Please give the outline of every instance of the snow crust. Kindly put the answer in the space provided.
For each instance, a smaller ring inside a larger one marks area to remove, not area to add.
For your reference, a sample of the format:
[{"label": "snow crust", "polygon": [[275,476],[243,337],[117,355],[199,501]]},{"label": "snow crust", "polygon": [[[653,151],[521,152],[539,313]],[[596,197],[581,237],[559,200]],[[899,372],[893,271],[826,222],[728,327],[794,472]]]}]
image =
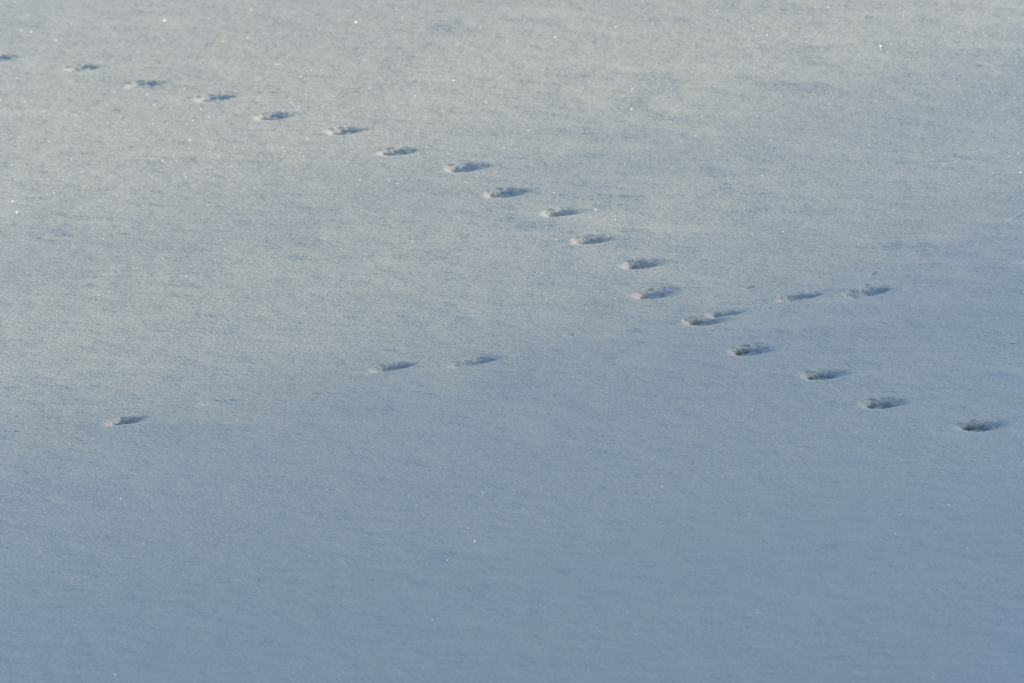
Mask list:
[{"label": "snow crust", "polygon": [[0,0],[0,667],[5,680],[714,681],[1014,680],[1024,668],[1024,441],[1021,437],[1024,89],[1020,7],[1012,3],[639,2],[381,3]]}]

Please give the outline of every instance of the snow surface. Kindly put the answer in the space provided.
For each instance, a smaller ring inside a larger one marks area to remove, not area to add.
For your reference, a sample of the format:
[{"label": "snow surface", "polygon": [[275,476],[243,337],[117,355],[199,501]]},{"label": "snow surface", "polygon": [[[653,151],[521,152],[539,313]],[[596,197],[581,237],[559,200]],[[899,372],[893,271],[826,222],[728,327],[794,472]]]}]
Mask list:
[{"label": "snow surface", "polygon": [[452,2],[0,1],[0,650],[0,678],[12,681],[1011,681],[1024,669],[1024,442],[1021,438],[1024,238],[1024,23],[1019,2]]}]

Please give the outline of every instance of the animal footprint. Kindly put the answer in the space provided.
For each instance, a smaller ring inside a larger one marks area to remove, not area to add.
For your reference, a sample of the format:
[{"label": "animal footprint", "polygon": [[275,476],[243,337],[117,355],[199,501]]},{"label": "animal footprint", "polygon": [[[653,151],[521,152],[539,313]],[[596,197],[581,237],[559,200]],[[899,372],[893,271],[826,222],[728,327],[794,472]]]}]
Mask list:
[{"label": "animal footprint", "polygon": [[846,371],[833,369],[820,369],[818,370],[805,371],[801,375],[804,379],[813,381],[834,379],[848,374]]},{"label": "animal footprint", "polygon": [[207,103],[230,100],[236,97],[232,94],[206,94],[204,95],[197,95],[193,98],[195,102],[203,103]]},{"label": "animal footprint", "polygon": [[786,295],[780,295],[776,297],[776,301],[782,303],[815,298],[821,295],[821,292],[816,292],[812,293],[801,293]]},{"label": "animal footprint", "polygon": [[683,323],[693,326],[700,326],[717,324],[724,321],[723,318],[738,315],[744,311],[738,310],[721,312],[709,313],[684,319]]},{"label": "animal footprint", "polygon": [[574,215],[580,213],[580,210],[572,208],[548,208],[541,212],[541,216],[550,218],[553,217],[560,217]]},{"label": "animal footprint", "polygon": [[8,61],[17,58],[17,55],[6,53],[4,54],[0,54],[0,61]]},{"label": "animal footprint", "polygon": [[63,70],[67,72],[77,72],[89,70],[95,70],[100,68],[100,65],[88,63],[89,64],[70,65],[66,66]]},{"label": "animal footprint", "polygon": [[527,193],[531,190],[524,188],[509,187],[507,188],[495,188],[488,191],[482,195],[486,198],[506,198],[519,196]]},{"label": "animal footprint", "polygon": [[981,432],[994,430],[1001,426],[1000,422],[993,421],[973,420],[959,423],[955,426],[963,431],[974,432]]},{"label": "animal footprint", "polygon": [[653,288],[648,288],[635,293],[632,295],[634,299],[642,300],[663,298],[671,296],[676,293],[677,289],[674,287],[655,287]]},{"label": "animal footprint", "polygon": [[385,157],[406,155],[414,153],[418,150],[414,148],[408,147],[389,147],[377,152],[376,155]]},{"label": "animal footprint", "polygon": [[109,426],[119,426],[138,423],[145,419],[145,416],[123,416],[116,419],[109,423],[108,422]]},{"label": "animal footprint", "polygon": [[490,164],[482,162],[466,162],[459,164],[449,164],[444,167],[444,171],[451,173],[465,173],[488,168]]},{"label": "animal footprint", "polygon": [[871,287],[869,286],[861,288],[848,290],[844,295],[850,298],[857,298],[875,296],[891,291],[889,287]]},{"label": "animal footprint", "polygon": [[124,84],[123,89],[149,88],[153,88],[162,84],[162,81],[148,80],[137,80]]},{"label": "animal footprint", "polygon": [[498,356],[479,356],[472,358],[455,362],[449,367],[456,368],[467,367],[479,365],[492,362],[498,360]]},{"label": "animal footprint", "polygon": [[255,116],[254,119],[260,121],[266,121],[281,120],[292,117],[292,113],[281,111],[276,111],[274,112],[269,112],[261,113]]},{"label": "animal footprint", "polygon": [[759,343],[751,343],[749,344],[745,344],[729,349],[729,353],[736,356],[745,356],[762,354],[771,350],[767,345]]},{"label": "animal footprint", "polygon": [[613,239],[612,237],[606,235],[596,234],[587,234],[574,237],[570,239],[570,244],[577,245],[584,245],[597,244],[607,242]]},{"label": "animal footprint", "polygon": [[380,373],[403,369],[416,365],[416,362],[400,361],[398,362],[388,363],[379,365],[369,370],[370,373]]},{"label": "animal footprint", "polygon": [[634,258],[636,259],[629,259],[620,265],[619,268],[626,270],[635,270],[651,268],[659,265],[662,263],[660,260],[654,259]]},{"label": "animal footprint", "polygon": [[324,134],[331,136],[337,136],[354,134],[368,130],[367,128],[349,127],[337,127],[324,130]]},{"label": "animal footprint", "polygon": [[893,397],[881,397],[879,398],[872,398],[861,401],[861,406],[867,409],[886,409],[904,405],[908,402],[904,399]]}]

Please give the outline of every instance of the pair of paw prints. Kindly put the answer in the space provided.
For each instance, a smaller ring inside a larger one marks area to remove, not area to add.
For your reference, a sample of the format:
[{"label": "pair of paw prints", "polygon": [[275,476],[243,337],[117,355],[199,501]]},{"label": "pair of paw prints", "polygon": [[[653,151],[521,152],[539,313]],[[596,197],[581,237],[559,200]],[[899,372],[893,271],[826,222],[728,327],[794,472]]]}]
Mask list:
[{"label": "pair of paw prints", "polygon": [[[1002,426],[1002,422],[995,420],[991,420],[971,419],[966,421],[960,422],[955,425],[957,429],[967,432],[987,432],[997,429]],[[887,409],[905,405],[910,402],[905,399],[897,397],[880,397],[876,398],[870,398],[860,402],[861,407],[870,410]]]},{"label": "pair of paw prints", "polygon": [[[648,300],[666,298],[678,293],[679,289],[675,286],[663,285],[646,288],[633,293],[632,298],[638,300]],[[660,258],[637,257],[628,259],[618,265],[620,269],[630,271],[647,270],[661,265],[666,262]],[[603,244],[615,239],[610,235],[598,233],[589,233],[575,236],[569,239],[570,245],[581,246]],[[541,214],[548,217],[567,215],[573,215],[580,212],[576,209],[548,209]]]},{"label": "pair of paw prints", "polygon": [[[529,194],[532,190],[528,188],[510,186],[508,187],[496,187],[481,193],[484,198],[492,199],[511,198]],[[450,173],[468,173],[489,168],[493,165],[489,163],[480,161],[468,161],[444,166],[444,171]],[[541,216],[549,218],[575,215],[580,210],[572,208],[548,208],[541,212]]]},{"label": "pair of paw prints", "polygon": [[[496,187],[483,192],[481,196],[488,199],[498,199],[518,197],[532,192],[529,188],[518,187],[514,186]],[[443,170],[448,173],[458,174],[461,173],[469,173],[485,169],[490,168],[492,164],[482,161],[469,161],[445,165]]]},{"label": "pair of paw prints", "polygon": [[[530,188],[514,186],[502,186],[492,188],[482,193],[482,197],[489,199],[501,199],[518,197],[533,192]],[[480,161],[468,161],[460,163],[449,164],[444,167],[444,171],[450,173],[467,173],[490,168],[492,164]],[[540,212],[541,217],[554,218],[576,215],[584,210],[574,207],[562,207],[549,207]],[[591,235],[575,238],[583,241],[572,241],[573,244],[594,244],[604,241],[609,241],[608,237]]]},{"label": "pair of paw prints", "polygon": [[[374,155],[384,157],[399,157],[413,154],[417,152],[417,148],[406,146],[399,147],[387,147],[377,151]],[[334,127],[323,130],[324,134],[334,137],[353,135],[369,130],[368,128],[350,126],[346,127]],[[295,113],[284,111],[276,111],[258,114],[254,118],[259,121],[276,121],[294,117]],[[228,99],[224,96],[217,96],[217,99]],[[213,100],[198,100],[203,102]]]},{"label": "pair of paw prints", "polygon": [[[498,356],[482,355],[454,362],[448,366],[451,368],[458,368],[476,366],[496,361],[500,358]],[[396,371],[416,366],[417,362],[407,361],[398,361],[377,365],[369,370],[370,373],[380,373]]]},{"label": "pair of paw prints", "polygon": [[[843,295],[849,298],[859,298],[877,296],[891,291],[889,287],[867,285],[863,287],[847,290]],[[785,303],[813,299],[823,295],[823,292],[804,292],[776,296],[775,301],[781,303]]]}]

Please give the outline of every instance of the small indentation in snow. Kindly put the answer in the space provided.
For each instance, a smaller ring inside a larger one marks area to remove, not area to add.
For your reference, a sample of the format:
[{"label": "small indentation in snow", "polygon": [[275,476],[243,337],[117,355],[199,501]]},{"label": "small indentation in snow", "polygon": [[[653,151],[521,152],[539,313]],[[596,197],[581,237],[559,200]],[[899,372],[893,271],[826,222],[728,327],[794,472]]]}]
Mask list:
[{"label": "small indentation in snow", "polygon": [[488,168],[490,164],[482,162],[467,162],[459,164],[449,164],[444,167],[444,171],[451,173],[464,173],[471,172]]},{"label": "small indentation in snow", "polygon": [[879,286],[880,287],[864,286],[866,287],[848,290],[844,295],[850,298],[857,298],[875,296],[891,291],[889,287]]},{"label": "small indentation in snow", "polygon": [[415,148],[407,147],[389,147],[377,152],[376,155],[388,157],[395,156],[399,156],[411,154],[417,151]]},{"label": "small indentation in snow", "polygon": [[820,380],[827,380],[837,378],[849,374],[845,371],[836,369],[817,369],[803,372],[801,375],[804,379],[813,381]]},{"label": "small indentation in snow", "polygon": [[821,292],[814,292],[810,293],[800,293],[785,295],[780,295],[776,297],[776,301],[781,303],[784,302],[788,302],[811,299],[820,296]]},{"label": "small indentation in snow", "polygon": [[771,349],[767,345],[759,343],[750,343],[734,347],[729,350],[729,353],[736,356],[745,356],[762,354],[767,352]]},{"label": "small indentation in snow", "polygon": [[587,245],[603,243],[612,240],[612,237],[600,234],[586,234],[570,238],[570,244],[575,245]]},{"label": "small indentation in snow", "polygon": [[667,286],[663,287],[658,287],[648,288],[635,293],[632,295],[634,299],[643,300],[664,298],[671,296],[676,293],[677,289],[674,287]]},{"label": "small indentation in snow", "polygon": [[206,94],[202,95],[197,95],[193,98],[195,102],[204,103],[209,103],[229,100],[235,98],[235,95],[231,94]]},{"label": "small indentation in snow", "polygon": [[145,416],[125,416],[119,417],[109,423],[109,426],[119,426],[138,423],[145,419]]},{"label": "small indentation in snow", "polygon": [[162,84],[162,81],[150,80],[136,80],[123,85],[124,89],[149,88],[153,88]]},{"label": "small indentation in snow", "polygon": [[388,363],[379,365],[369,370],[370,373],[380,373],[393,371],[408,368],[414,366],[416,362],[401,361]]},{"label": "small indentation in snow", "polygon": [[541,216],[550,218],[553,217],[559,217],[575,215],[581,212],[579,209],[571,208],[548,208],[541,212]]},{"label": "small indentation in snow", "polygon": [[663,262],[657,259],[639,258],[635,258],[633,259],[629,259],[619,265],[619,268],[626,270],[635,270],[646,269],[658,266]]},{"label": "small indentation in snow", "polygon": [[531,190],[525,188],[511,187],[500,187],[489,190],[482,195],[486,198],[507,198],[519,196],[527,193]]},{"label": "small indentation in snow", "polygon": [[497,356],[485,355],[455,362],[450,367],[454,368],[467,367],[485,364],[498,360]]},{"label": "small indentation in snow", "polygon": [[324,134],[331,136],[338,136],[355,134],[357,133],[366,131],[368,129],[355,127],[336,127],[324,130]]},{"label": "small indentation in snow", "polygon": [[959,423],[956,426],[961,430],[971,432],[982,432],[994,430],[1001,426],[1001,423],[996,421],[987,421],[974,419]]},{"label": "small indentation in snow", "polygon": [[861,406],[867,409],[887,409],[904,405],[908,402],[904,399],[893,397],[880,397],[867,399],[861,402]]},{"label": "small indentation in snow", "polygon": [[683,323],[693,326],[703,326],[716,324],[724,322],[724,318],[735,316],[743,312],[742,310],[728,311],[709,313],[691,317],[684,319]]}]

